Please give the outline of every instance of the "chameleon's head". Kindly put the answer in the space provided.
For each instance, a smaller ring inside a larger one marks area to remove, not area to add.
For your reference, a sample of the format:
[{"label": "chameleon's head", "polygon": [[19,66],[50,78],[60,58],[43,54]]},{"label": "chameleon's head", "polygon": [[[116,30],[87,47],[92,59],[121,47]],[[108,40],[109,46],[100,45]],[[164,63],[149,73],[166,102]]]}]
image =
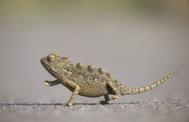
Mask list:
[{"label": "chameleon's head", "polygon": [[56,78],[59,79],[61,77],[62,73],[63,66],[65,65],[65,61],[64,61],[65,59],[61,57],[57,54],[56,53],[52,53],[50,54],[45,57],[44,56],[41,60],[41,63],[48,72]]}]

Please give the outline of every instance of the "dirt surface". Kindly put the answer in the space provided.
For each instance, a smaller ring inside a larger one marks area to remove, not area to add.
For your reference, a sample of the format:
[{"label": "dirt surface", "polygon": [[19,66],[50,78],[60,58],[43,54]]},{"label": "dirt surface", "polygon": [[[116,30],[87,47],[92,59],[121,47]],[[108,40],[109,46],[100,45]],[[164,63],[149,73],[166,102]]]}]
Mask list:
[{"label": "dirt surface", "polygon": [[160,100],[154,99],[147,101],[140,101],[120,103],[115,103],[108,105],[103,105],[96,103],[77,103],[71,107],[66,107],[65,105],[58,103],[16,103],[18,104],[2,103],[0,106],[0,121],[3,122],[38,122],[38,121],[42,122],[63,121],[67,122],[71,121],[86,122],[91,122],[106,121],[110,122],[129,121],[136,122],[140,121],[151,122],[149,121],[157,122],[161,121],[166,122],[189,122],[189,102],[183,102],[179,100]]}]

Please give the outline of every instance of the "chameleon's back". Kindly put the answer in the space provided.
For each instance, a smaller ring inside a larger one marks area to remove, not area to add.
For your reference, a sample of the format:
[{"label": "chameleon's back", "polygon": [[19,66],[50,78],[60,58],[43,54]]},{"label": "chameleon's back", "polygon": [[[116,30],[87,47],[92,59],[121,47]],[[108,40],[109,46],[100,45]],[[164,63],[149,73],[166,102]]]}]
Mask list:
[{"label": "chameleon's back", "polygon": [[112,82],[116,83],[117,81],[106,71],[100,68],[95,67],[91,65],[83,65],[79,63],[75,64],[71,64],[71,62],[69,65],[65,66],[63,70],[64,70],[65,73],[67,78],[73,81],[80,86],[80,90],[79,94],[83,96],[94,97],[102,96],[105,94],[109,94],[110,91],[108,91],[107,84],[108,83]]}]

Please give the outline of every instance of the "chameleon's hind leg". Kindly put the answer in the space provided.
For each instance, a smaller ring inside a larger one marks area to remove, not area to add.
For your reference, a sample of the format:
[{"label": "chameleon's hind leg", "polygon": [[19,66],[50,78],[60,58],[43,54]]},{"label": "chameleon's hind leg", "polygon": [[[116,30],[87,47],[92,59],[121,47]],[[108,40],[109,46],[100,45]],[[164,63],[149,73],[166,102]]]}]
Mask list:
[{"label": "chameleon's hind leg", "polygon": [[[111,100],[116,100],[120,97],[120,93],[116,85],[117,84],[109,83],[107,85],[108,92],[109,94],[104,94],[105,101],[100,101],[100,103],[104,104],[108,104],[112,103]],[[113,95],[110,100],[109,95],[110,94],[114,94]]]},{"label": "chameleon's hind leg", "polygon": [[110,104],[111,102],[111,101],[108,94],[104,94],[104,98],[105,100],[104,101],[100,101],[101,104]]},{"label": "chameleon's hind leg", "polygon": [[48,86],[54,86],[60,84],[62,82],[59,80],[56,80],[52,81],[44,81],[44,84]]},{"label": "chameleon's hind leg", "polygon": [[111,100],[115,100],[113,101],[117,100],[120,96],[120,92],[116,85],[117,84],[112,83],[108,83],[108,85],[111,89],[113,92],[113,97],[112,95]]}]

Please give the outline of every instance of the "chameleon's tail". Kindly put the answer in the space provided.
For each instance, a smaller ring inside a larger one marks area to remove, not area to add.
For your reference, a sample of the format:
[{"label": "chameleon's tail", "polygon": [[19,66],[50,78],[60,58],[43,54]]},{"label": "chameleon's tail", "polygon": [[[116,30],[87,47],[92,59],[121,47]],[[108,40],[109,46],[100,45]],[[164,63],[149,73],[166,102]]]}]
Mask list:
[{"label": "chameleon's tail", "polygon": [[173,71],[175,72],[170,72],[169,74],[165,76],[160,80],[154,82],[148,85],[142,87],[136,88],[131,88],[127,86],[122,86],[121,91],[121,95],[122,95],[137,94],[149,91],[154,88],[158,86],[166,81],[170,79],[175,75],[179,73],[178,71]]}]

